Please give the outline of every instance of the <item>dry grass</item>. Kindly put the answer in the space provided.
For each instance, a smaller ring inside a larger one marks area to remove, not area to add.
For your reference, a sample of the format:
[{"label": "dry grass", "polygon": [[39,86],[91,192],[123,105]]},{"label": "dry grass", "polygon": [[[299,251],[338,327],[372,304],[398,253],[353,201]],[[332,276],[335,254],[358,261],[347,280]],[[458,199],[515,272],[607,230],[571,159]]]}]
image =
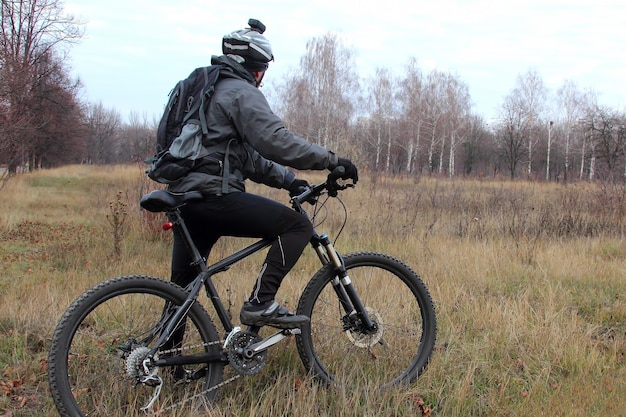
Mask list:
[{"label": "dry grass", "polygon": [[[626,415],[626,288],[624,227],[626,223],[623,185],[574,184],[568,185],[468,180],[411,179],[368,177],[343,195],[350,219],[336,247],[343,252],[365,249],[390,253],[404,260],[423,276],[437,305],[439,324],[438,343],[431,364],[422,377],[410,387],[371,396],[366,387],[360,393],[330,393],[308,380],[291,341],[270,350],[270,362],[259,375],[239,380],[225,390],[209,416],[412,416],[422,413],[417,399],[422,398],[433,416],[559,416]],[[59,317],[72,300],[90,286],[112,276],[136,273],[168,277],[170,237],[157,229],[161,219],[139,212],[137,205],[143,179],[141,167],[96,167],[76,166],[24,175],[12,179],[0,192],[0,253],[1,259],[0,288],[0,416],[56,415],[47,391],[45,360],[50,337]],[[262,261],[261,255],[241,263],[217,278],[217,286],[236,314]],[[293,307],[304,284],[317,268],[316,255],[306,252],[279,292],[280,300]],[[334,237],[341,226],[341,208],[333,202],[321,230]],[[241,240],[223,239],[210,258],[216,259],[245,244]],[[286,192],[251,186],[252,190],[286,202]],[[301,176],[315,182],[323,177],[308,173]]]}]

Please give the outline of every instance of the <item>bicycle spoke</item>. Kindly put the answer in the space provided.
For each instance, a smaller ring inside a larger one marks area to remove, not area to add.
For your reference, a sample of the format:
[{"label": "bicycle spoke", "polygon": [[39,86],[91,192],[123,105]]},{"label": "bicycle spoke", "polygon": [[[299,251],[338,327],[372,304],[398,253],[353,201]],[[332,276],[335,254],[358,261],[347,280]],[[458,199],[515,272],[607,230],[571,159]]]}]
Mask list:
[{"label": "bicycle spoke", "polygon": [[[182,290],[168,283],[144,277],[125,277],[102,284],[89,292],[72,305],[56,329],[50,354],[51,372],[51,391],[61,410],[67,410],[69,415],[79,414],[117,416],[138,415],[140,409],[154,400],[153,411],[188,403],[193,407],[210,396],[210,388],[220,382],[223,364],[201,364],[158,368],[143,361],[153,347],[163,328],[163,316],[172,314],[164,306],[182,302],[186,295]],[[184,335],[174,332],[172,337],[179,340],[167,342],[155,355],[154,360],[168,356],[193,355],[212,351],[221,352],[221,344],[207,314],[198,306],[194,306],[186,319]],[[191,381],[184,377],[196,371],[203,373],[204,377]]]},{"label": "bicycle spoke", "polygon": [[311,281],[304,293],[298,308],[299,314],[309,314],[311,318],[310,332],[298,338],[298,349],[305,364],[324,380],[343,387],[364,385],[379,386],[414,380],[426,364],[434,343],[435,324],[426,325],[426,321],[434,322],[434,310],[426,289],[415,274],[393,258],[377,254],[358,254],[345,257],[346,267],[353,285],[371,319],[378,325],[378,331],[368,333],[359,321],[344,320],[345,313],[331,284],[332,276],[330,269],[323,269]]}]

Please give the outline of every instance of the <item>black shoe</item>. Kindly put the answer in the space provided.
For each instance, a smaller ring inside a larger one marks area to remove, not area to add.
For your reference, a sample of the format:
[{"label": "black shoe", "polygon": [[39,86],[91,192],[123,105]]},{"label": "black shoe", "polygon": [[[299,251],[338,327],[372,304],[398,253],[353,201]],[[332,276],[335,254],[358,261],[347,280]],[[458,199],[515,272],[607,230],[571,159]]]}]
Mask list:
[{"label": "black shoe", "polygon": [[249,302],[245,302],[240,313],[240,320],[242,324],[249,326],[270,326],[285,329],[290,329],[297,328],[309,322],[309,317],[302,315],[296,315],[282,307],[275,301],[256,306]]}]

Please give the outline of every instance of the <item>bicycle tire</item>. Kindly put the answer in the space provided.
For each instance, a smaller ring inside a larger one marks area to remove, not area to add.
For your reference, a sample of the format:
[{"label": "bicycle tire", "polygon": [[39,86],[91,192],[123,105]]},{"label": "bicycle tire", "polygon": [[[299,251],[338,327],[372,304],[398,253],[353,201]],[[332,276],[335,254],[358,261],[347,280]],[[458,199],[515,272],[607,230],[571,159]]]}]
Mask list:
[{"label": "bicycle tire", "polygon": [[[157,335],[144,343],[149,347],[155,343],[162,328],[156,326],[169,303],[181,305],[188,293],[175,284],[156,278],[139,275],[130,275],[107,280],[88,290],[71,304],[62,317],[53,335],[48,358],[48,375],[50,390],[59,414],[63,417],[93,415],[122,416],[144,415],[140,408],[148,403],[155,390],[143,384],[137,384],[126,369],[130,350],[135,351],[136,345],[129,349],[123,344],[133,338],[139,340],[150,332]],[[175,381],[174,367],[159,369],[158,375],[163,379],[162,389],[155,408],[160,411],[174,406],[198,407],[205,401],[213,401],[217,390],[205,392],[209,387],[214,387],[222,381],[224,364],[217,362],[190,366],[191,371],[206,367],[206,375],[194,382]],[[194,303],[188,313],[182,343],[185,350],[175,351],[187,354],[222,351],[220,344],[209,344],[219,340],[218,334],[208,314],[199,303]],[[139,367],[142,360],[136,360]]]},{"label": "bicycle tire", "polygon": [[342,319],[346,314],[330,282],[336,277],[331,265],[326,265],[315,274],[304,289],[299,301],[297,312],[311,317],[310,324],[303,326],[301,335],[296,336],[296,343],[299,355],[306,369],[324,383],[347,388],[361,386],[384,388],[414,382],[428,365],[435,344],[437,328],[435,308],[427,288],[419,276],[408,266],[396,258],[377,252],[358,252],[343,257],[350,279],[371,317],[379,325],[379,332],[370,336],[344,330]]}]

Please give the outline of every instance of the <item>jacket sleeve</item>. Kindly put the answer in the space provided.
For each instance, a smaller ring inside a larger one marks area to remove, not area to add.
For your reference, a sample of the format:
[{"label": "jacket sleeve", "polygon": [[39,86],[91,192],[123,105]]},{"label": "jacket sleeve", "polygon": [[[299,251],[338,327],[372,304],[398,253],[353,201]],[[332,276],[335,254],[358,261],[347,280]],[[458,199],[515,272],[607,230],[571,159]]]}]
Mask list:
[{"label": "jacket sleeve", "polygon": [[233,98],[231,118],[243,141],[248,144],[264,158],[297,169],[312,169],[319,170],[333,168],[337,163],[337,156],[323,147],[309,142],[288,130],[280,118],[274,114],[262,93],[253,86],[249,88],[241,89]]},{"label": "jacket sleeve", "polygon": [[296,176],[283,166],[265,158],[248,145],[244,144],[247,154],[247,158],[243,168],[243,173],[246,177],[255,182],[267,185],[271,187],[288,189],[294,180]]}]

